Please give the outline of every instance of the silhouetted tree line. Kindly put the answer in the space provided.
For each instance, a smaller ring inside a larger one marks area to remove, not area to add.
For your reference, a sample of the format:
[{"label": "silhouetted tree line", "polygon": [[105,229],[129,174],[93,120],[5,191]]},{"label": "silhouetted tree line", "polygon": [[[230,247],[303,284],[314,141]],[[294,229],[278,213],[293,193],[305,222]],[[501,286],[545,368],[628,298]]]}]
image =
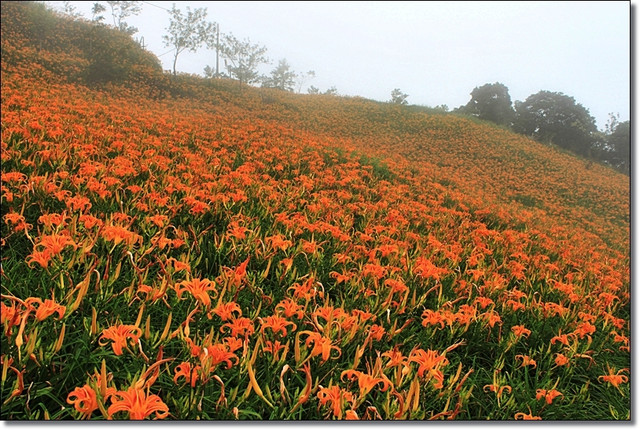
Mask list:
[{"label": "silhouetted tree line", "polygon": [[497,82],[477,87],[471,92],[471,100],[465,105],[458,108],[454,112],[470,115],[479,119],[489,121],[544,143],[553,144],[586,158],[604,163],[628,175],[630,170],[630,121],[619,122],[618,116],[612,114],[603,132],[598,130],[594,119],[586,108],[576,102],[574,98],[559,92],[541,91],[529,96],[525,101],[517,101],[513,104],[506,86]]}]

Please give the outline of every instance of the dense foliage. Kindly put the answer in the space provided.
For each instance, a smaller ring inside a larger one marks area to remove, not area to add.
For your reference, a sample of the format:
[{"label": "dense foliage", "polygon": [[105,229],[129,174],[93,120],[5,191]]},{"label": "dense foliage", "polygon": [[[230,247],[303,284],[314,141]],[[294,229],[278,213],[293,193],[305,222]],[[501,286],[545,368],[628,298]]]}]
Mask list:
[{"label": "dense foliage", "polygon": [[[1,418],[11,420],[43,419],[421,419],[496,420],[529,419],[571,420],[630,419],[629,178],[603,166],[586,167],[584,161],[507,131],[456,116],[434,114],[400,105],[323,95],[299,95],[267,88],[240,88],[233,81],[164,75],[145,61],[129,67],[142,73],[102,80],[99,85],[85,78],[91,60],[81,48],[72,48],[78,28],[90,35],[93,26],[55,17],[37,4],[2,2],[2,163]],[[34,16],[55,28],[55,37],[37,47],[40,39],[30,36]],[[119,45],[116,34],[103,43]]]},{"label": "dense foliage", "polygon": [[541,141],[554,143],[563,148],[584,156],[589,155],[593,142],[593,135],[597,131],[595,120],[583,106],[576,102],[574,98],[561,93],[546,91],[541,91],[530,96],[524,102],[517,102],[515,107],[516,117],[514,124],[514,130]]},{"label": "dense foliage", "polygon": [[475,88],[471,93],[471,99],[465,106],[460,109],[461,112],[469,114],[482,120],[490,121],[500,125],[510,127],[514,119],[514,110],[507,87],[503,84],[497,82],[493,84],[487,84]]}]

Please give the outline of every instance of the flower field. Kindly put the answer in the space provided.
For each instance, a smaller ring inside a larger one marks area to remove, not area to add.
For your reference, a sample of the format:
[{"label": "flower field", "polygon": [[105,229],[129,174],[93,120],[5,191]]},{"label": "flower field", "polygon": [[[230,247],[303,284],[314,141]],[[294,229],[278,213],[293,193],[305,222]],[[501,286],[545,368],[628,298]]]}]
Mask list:
[{"label": "flower field", "polygon": [[3,5],[2,61],[1,354],[2,420],[70,419],[261,420],[359,419],[364,420],[630,420],[629,177],[519,136],[469,119],[351,98],[289,94],[190,77],[156,77],[177,95],[161,96],[158,85],[142,80],[92,87],[72,78],[87,64],[69,48],[65,56],[33,46],[7,24]]}]

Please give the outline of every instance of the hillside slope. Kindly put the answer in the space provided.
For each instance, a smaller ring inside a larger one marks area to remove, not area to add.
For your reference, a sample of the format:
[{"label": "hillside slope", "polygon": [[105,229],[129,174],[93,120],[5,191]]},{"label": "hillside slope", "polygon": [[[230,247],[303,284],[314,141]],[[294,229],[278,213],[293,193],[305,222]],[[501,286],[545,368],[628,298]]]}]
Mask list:
[{"label": "hillside slope", "polygon": [[[514,419],[539,417],[554,420],[629,419],[629,178],[511,133],[467,119],[354,98],[302,95],[239,86],[236,82],[164,75],[145,52],[127,44],[128,60],[95,74],[104,58],[94,52],[95,27],[58,17],[36,5],[2,2],[2,368],[2,419],[164,418],[171,419]],[[101,44],[113,47],[124,41],[119,33],[100,29]],[[135,398],[150,405],[144,410],[135,409]]]}]

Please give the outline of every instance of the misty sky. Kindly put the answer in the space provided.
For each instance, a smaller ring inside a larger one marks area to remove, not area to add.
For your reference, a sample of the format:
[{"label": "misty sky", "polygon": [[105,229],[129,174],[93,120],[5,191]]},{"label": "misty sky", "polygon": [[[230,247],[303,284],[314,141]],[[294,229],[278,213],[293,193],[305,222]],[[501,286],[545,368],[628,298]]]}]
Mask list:
[{"label": "misty sky", "polygon": [[[499,81],[508,87],[512,101],[523,100],[541,90],[561,92],[572,97],[590,111],[600,130],[606,125],[609,111],[619,113],[621,121],[630,119],[630,1],[454,2],[258,2],[177,2],[179,9],[207,7],[209,20],[219,23],[221,31],[267,47],[271,63],[260,70],[267,75],[283,57],[298,72],[315,71],[316,77],[303,85],[302,93],[312,84],[323,92],[334,85],[341,95],[359,96],[381,101],[389,101],[391,92],[396,87],[410,96],[406,100],[411,104],[434,106],[445,104],[451,109],[467,103],[474,87]],[[171,69],[173,55],[163,44],[162,37],[169,23],[169,13],[172,2],[152,1],[143,3],[142,13],[126,21],[140,30],[133,37],[143,37],[147,48],[159,56],[165,69]],[[202,75],[206,65],[215,66],[215,52],[203,49],[195,53],[185,52],[178,57],[177,70]],[[92,2],[68,2],[89,19]],[[64,2],[46,2],[60,11]],[[107,10],[105,16],[110,23],[110,15]]]}]

